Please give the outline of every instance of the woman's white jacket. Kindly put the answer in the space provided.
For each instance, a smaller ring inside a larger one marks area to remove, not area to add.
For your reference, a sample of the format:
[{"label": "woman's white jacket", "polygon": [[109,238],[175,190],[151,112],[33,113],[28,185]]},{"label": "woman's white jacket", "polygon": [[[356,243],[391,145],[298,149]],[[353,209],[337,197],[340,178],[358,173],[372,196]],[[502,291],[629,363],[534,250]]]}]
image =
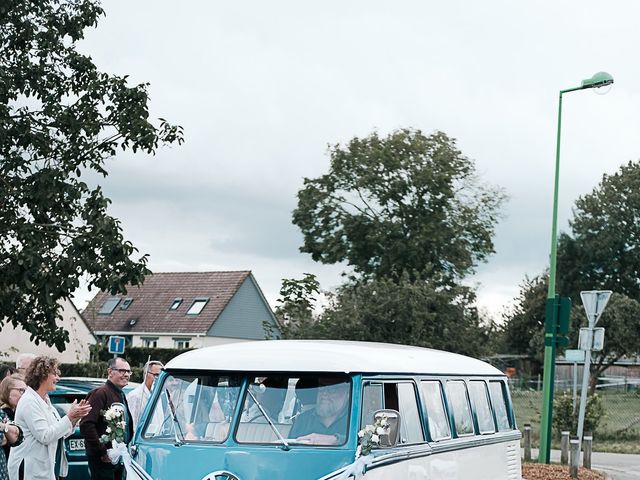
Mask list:
[{"label": "woman's white jacket", "polygon": [[[15,423],[21,426],[24,434],[24,441],[19,445],[11,449],[8,466],[10,480],[18,480],[19,465],[24,461],[24,478],[30,480],[55,480],[54,467],[59,438],[67,438],[75,429],[67,415],[61,418],[47,396],[45,401],[33,388],[27,387],[16,408]],[[66,476],[68,468],[66,457],[62,448],[61,457],[60,476]]]}]

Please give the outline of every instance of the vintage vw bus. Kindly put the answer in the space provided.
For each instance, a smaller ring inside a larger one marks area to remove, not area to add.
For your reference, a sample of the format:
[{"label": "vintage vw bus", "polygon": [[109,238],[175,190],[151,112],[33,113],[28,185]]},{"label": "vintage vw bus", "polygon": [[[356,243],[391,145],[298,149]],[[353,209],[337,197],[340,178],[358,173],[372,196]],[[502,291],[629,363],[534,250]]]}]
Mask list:
[{"label": "vintage vw bus", "polygon": [[516,480],[521,478],[519,439],[505,376],[495,368],[476,359],[435,350],[386,344],[334,341],[259,341],[208,347],[184,353],[167,363],[142,418],[130,450],[138,473],[156,480],[306,480],[350,478],[360,440],[359,431],[373,423],[376,412],[384,412],[392,420],[391,433],[374,444],[371,453],[354,466],[365,471],[364,479],[459,480]]}]

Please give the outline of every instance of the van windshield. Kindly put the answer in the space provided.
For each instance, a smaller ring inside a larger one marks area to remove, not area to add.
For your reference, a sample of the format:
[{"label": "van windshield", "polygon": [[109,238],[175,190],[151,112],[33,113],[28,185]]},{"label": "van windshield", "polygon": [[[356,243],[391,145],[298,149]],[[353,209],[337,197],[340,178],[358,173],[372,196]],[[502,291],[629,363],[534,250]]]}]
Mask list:
[{"label": "van windshield", "polygon": [[348,421],[351,402],[351,392],[349,376],[301,376],[271,375],[250,378],[243,403],[242,413],[235,436],[236,441],[240,443],[278,443],[327,446],[345,444],[348,432]]},{"label": "van windshield", "polygon": [[242,376],[194,375],[169,375],[160,386],[161,394],[157,399],[143,433],[144,438],[166,439],[186,441],[222,442],[227,438],[234,412],[239,396]]}]

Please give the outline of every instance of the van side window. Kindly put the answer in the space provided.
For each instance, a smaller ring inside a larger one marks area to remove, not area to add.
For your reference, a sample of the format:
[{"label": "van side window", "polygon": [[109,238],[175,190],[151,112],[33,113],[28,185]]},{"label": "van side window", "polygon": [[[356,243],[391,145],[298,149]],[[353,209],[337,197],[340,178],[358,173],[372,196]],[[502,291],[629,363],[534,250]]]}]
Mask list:
[{"label": "van side window", "polygon": [[381,408],[397,410],[401,415],[400,432],[400,444],[424,442],[424,437],[418,407],[415,387],[412,382],[385,382],[383,383],[373,383],[365,384],[363,391],[363,405],[361,423],[361,427],[373,423],[373,413]]},{"label": "van side window", "polygon": [[472,419],[465,382],[457,380],[447,381],[447,398],[453,414],[455,429],[458,436],[473,434],[474,431]]},{"label": "van side window", "polygon": [[485,381],[469,381],[469,391],[472,403],[474,407],[480,433],[482,434],[495,433],[495,428],[493,418],[489,401],[487,388],[485,383]]},{"label": "van side window", "polygon": [[498,429],[498,431],[507,431],[511,430],[511,427],[507,411],[505,397],[504,384],[500,381],[491,381],[489,384],[490,392],[496,418]]},{"label": "van side window", "polygon": [[451,434],[446,411],[444,406],[442,392],[442,387],[439,381],[423,381],[421,382],[424,399],[429,431],[431,439],[435,441],[443,439],[450,438]]}]

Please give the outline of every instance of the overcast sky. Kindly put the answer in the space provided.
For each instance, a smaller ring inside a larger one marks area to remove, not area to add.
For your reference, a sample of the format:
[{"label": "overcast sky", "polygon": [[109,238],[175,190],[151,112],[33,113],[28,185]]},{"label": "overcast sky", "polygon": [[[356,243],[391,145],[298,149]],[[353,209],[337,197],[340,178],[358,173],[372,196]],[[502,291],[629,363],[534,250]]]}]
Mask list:
[{"label": "overcast sky", "polygon": [[[622,163],[640,158],[640,63],[638,59],[640,4],[633,1],[476,2],[462,1],[210,1],[105,1],[106,16],[80,46],[104,72],[129,75],[132,82],[150,82],[151,114],[184,126],[185,145],[160,149],[155,157],[124,154],[108,162],[109,177],[101,183],[113,203],[110,213],[121,219],[126,237],[149,256],[153,271],[252,270],[271,304],[275,305],[282,278],[301,277],[304,271],[317,274],[325,290],[339,285],[344,267],[317,264],[298,250],[303,237],[290,220],[304,177],[316,177],[328,171],[327,146],[378,131],[382,136],[397,128],[413,127],[428,134],[440,129],[456,139],[463,153],[474,160],[483,181],[503,187],[510,196],[495,238],[496,252],[469,282],[479,285],[479,305],[496,314],[515,296],[524,277],[538,275],[548,265],[558,91],[575,86],[599,70],[612,73],[616,82],[605,96],[581,90],[564,96],[559,227],[566,230],[574,201],[597,185],[604,173],[614,173]],[[86,295],[77,295],[81,307]]]}]

